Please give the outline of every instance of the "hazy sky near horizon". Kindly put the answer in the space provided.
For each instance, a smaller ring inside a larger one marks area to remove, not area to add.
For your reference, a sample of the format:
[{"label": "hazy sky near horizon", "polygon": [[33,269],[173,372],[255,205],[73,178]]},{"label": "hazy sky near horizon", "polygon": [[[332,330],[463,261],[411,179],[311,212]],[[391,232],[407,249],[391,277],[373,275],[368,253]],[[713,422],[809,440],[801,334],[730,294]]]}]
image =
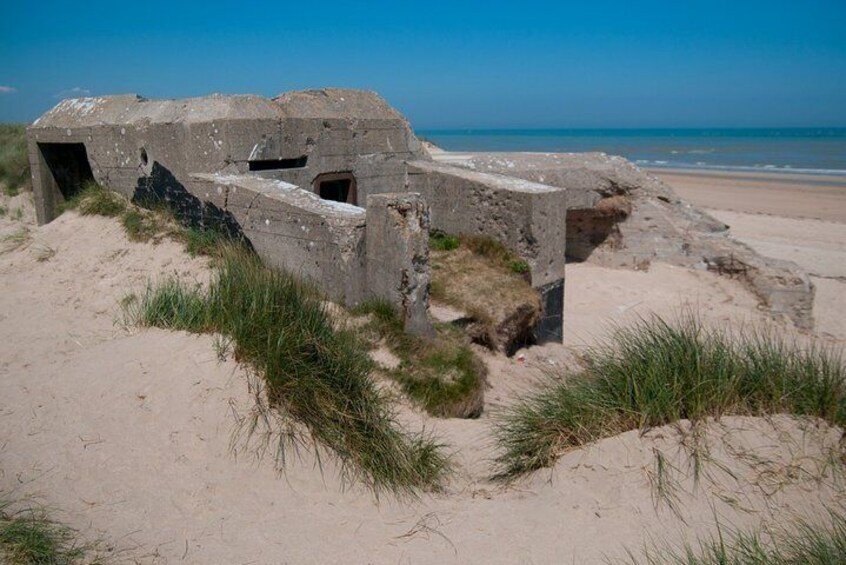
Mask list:
[{"label": "hazy sky near horizon", "polygon": [[325,0],[321,2],[229,2],[210,0],[196,4],[155,0],[118,3],[94,0],[73,3],[44,0],[37,2],[4,2],[0,10],[0,121],[30,121],[65,97],[133,92],[152,98],[198,96],[213,92],[273,95],[287,90],[331,86],[373,89],[407,115],[416,128],[567,127],[740,127],[846,126],[846,0],[766,1],[751,0],[669,1],[598,0],[574,2],[475,2],[430,0],[416,3]]}]

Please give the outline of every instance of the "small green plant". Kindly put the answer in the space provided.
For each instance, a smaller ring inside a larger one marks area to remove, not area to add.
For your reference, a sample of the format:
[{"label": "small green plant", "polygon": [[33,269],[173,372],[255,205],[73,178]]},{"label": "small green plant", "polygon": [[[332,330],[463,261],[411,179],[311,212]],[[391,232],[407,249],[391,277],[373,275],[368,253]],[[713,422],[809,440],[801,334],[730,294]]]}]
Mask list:
[{"label": "small green plant", "polygon": [[382,300],[373,300],[365,303],[351,310],[354,315],[371,315],[370,329],[373,333],[373,341],[384,340],[393,353],[401,359],[400,366],[385,373],[400,384],[407,395],[432,415],[442,417],[476,417],[482,412],[484,395],[486,368],[468,346],[467,339],[459,329],[446,325],[436,326],[437,335],[431,339],[414,336],[406,333],[399,315],[391,304]]},{"label": "small green plant", "polygon": [[513,259],[508,262],[508,266],[511,271],[518,274],[524,274],[529,272],[530,270],[529,264],[525,261],[520,259]]},{"label": "small green plant", "polygon": [[448,344],[443,342],[421,351],[417,351],[408,356],[414,361],[405,360],[399,369],[390,372],[394,379],[401,384],[405,392],[423,406],[428,413],[441,417],[477,417],[482,411],[485,382],[484,377],[485,369],[481,362],[467,345]]},{"label": "small green plant", "polygon": [[12,511],[13,504],[5,500],[0,500],[0,558],[4,558],[3,562],[12,565],[69,565],[80,562],[89,549],[78,544],[76,531],[51,520],[43,510],[27,507]]},{"label": "small green plant", "polygon": [[354,332],[336,326],[321,295],[289,274],[263,266],[259,258],[241,246],[226,244],[218,253],[217,272],[208,289],[187,286],[172,278],[150,287],[140,301],[130,305],[133,316],[140,324],[195,332],[214,333],[226,336],[236,359],[257,371],[266,380],[269,403],[287,417],[305,426],[312,440],[336,454],[348,476],[360,478],[376,492],[386,489],[398,493],[414,493],[420,490],[437,488],[450,465],[432,438],[406,433],[400,429],[386,397],[376,386],[370,375],[373,365],[364,345]]},{"label": "small green plant", "polygon": [[7,209],[5,207],[1,206],[0,207],[0,217],[4,217],[7,213]]},{"label": "small green plant", "polygon": [[6,195],[11,197],[16,195],[29,183],[30,173],[25,134],[25,126],[20,124],[0,124],[0,182]]},{"label": "small green plant", "polygon": [[450,251],[458,248],[460,244],[458,237],[449,235],[439,230],[434,230],[430,235],[430,249],[440,251]]},{"label": "small green plant", "polygon": [[664,425],[683,419],[696,421],[725,414],[762,415],[781,413],[817,417],[837,425],[846,424],[846,372],[840,351],[814,344],[801,346],[762,332],[748,332],[736,338],[723,331],[705,328],[697,318],[689,314],[673,325],[658,317],[643,321],[630,328],[617,330],[609,342],[588,352],[586,369],[580,373],[550,377],[545,385],[512,406],[501,417],[495,431],[500,450],[497,478],[507,480],[552,464],[566,450],[627,430]]}]

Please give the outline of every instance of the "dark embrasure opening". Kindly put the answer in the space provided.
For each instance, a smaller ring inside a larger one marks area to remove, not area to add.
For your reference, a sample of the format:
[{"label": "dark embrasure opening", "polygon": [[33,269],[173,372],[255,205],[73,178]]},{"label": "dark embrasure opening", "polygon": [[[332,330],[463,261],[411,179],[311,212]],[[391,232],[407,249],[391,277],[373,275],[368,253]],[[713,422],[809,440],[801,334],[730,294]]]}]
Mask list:
[{"label": "dark embrasure opening", "polygon": [[300,168],[305,167],[307,162],[307,156],[301,156],[296,158],[276,159],[252,160],[248,162],[250,171],[261,171]]},{"label": "dark embrasure opening", "polygon": [[332,173],[320,175],[316,178],[313,184],[314,190],[322,199],[329,200],[357,205],[357,191],[356,180],[352,173]]},{"label": "dark embrasure opening", "polygon": [[88,159],[84,143],[39,143],[38,147],[55,182],[64,199],[68,199],[74,196],[86,182],[95,180]]}]

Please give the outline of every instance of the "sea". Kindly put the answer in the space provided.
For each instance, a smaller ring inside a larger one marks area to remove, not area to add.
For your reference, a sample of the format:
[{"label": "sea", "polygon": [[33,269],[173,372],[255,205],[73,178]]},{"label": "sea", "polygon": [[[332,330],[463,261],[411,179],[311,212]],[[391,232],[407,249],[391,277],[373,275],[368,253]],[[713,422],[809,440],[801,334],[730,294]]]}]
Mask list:
[{"label": "sea", "polygon": [[429,129],[417,130],[418,135],[448,151],[511,152],[600,152],[622,156],[643,167],[758,172],[784,172],[846,176],[846,128],[757,128],[753,129]]}]

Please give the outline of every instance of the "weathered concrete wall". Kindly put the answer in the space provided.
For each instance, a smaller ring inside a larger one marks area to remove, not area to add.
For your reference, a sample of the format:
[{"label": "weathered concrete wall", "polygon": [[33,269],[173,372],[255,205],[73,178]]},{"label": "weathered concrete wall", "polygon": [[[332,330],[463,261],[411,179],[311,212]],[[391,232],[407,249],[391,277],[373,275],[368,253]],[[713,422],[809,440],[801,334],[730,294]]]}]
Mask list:
[{"label": "weathered concrete wall", "polygon": [[526,260],[529,265],[532,285],[541,292],[544,309],[543,318],[539,327],[541,341],[560,340],[562,336],[563,283],[565,276],[565,260],[567,192],[563,189],[493,174],[478,173],[440,163],[415,161],[409,163],[408,178],[409,190],[420,193],[430,203],[432,227],[454,234],[483,235],[498,240]]},{"label": "weathered concrete wall", "polygon": [[420,193],[430,205],[432,227],[448,233],[488,236],[501,242],[529,263],[533,287],[538,287],[564,278],[565,260],[563,249],[565,245],[566,190],[498,175],[477,173],[437,163],[415,161],[408,164],[408,190]]},{"label": "weathered concrete wall", "polygon": [[148,195],[176,184],[185,187],[191,173],[247,173],[251,160],[280,161],[279,168],[253,174],[288,182],[311,191],[314,180],[323,173],[349,172],[356,176],[360,205],[365,205],[367,194],[396,191],[405,182],[405,160],[428,158],[405,119],[373,92],[329,89],[284,94],[273,100],[252,96],[213,96],[181,100],[147,100],[133,95],[64,100],[28,128],[29,151],[39,222],[52,220],[63,198],[43,160],[39,143],[84,143],[94,180],[132,199],[139,187]]},{"label": "weathered concrete wall", "polygon": [[368,294],[373,297],[386,299],[399,307],[405,323],[406,331],[419,335],[431,336],[435,333],[428,318],[429,288],[431,277],[428,254],[429,248],[429,209],[420,195],[412,193],[398,194],[388,193],[368,196],[366,218],[367,266],[367,280]]},{"label": "weathered concrete wall", "polygon": [[274,99],[287,117],[283,122],[281,136],[282,145],[288,148],[282,152],[292,156],[305,148],[309,160],[303,169],[284,170],[262,173],[310,189],[318,174],[330,172],[350,172],[355,176],[358,189],[358,205],[365,207],[369,194],[396,192],[404,185],[406,160],[429,158],[404,117],[374,93],[349,90],[327,89],[285,93]]},{"label": "weathered concrete wall", "polygon": [[244,175],[194,174],[190,187],[190,192],[234,219],[259,255],[267,264],[287,270],[313,282],[333,300],[350,305],[358,304],[367,296],[366,283],[365,209],[352,205],[323,200],[314,194],[284,182]]}]

